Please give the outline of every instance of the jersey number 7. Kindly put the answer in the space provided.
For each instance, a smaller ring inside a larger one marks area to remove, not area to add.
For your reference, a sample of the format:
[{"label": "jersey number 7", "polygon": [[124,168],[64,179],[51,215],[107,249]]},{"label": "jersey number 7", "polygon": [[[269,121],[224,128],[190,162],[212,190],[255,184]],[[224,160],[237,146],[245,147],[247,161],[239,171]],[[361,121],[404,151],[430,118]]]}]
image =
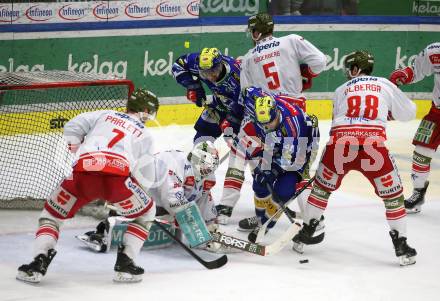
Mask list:
[{"label": "jersey number 7", "polygon": [[123,131],[117,129],[113,129],[112,132],[116,133],[116,135],[108,144],[108,148],[110,148],[112,147],[118,142],[122,139],[124,138],[125,134]]},{"label": "jersey number 7", "polygon": [[[373,120],[377,118],[378,114],[378,110],[379,100],[377,96],[371,95],[366,95],[364,100],[365,102],[365,107],[362,118]],[[346,115],[347,117],[351,117],[355,118],[360,117],[362,100],[362,96],[355,95],[351,96],[347,99],[348,109]]]},{"label": "jersey number 7", "polygon": [[279,78],[277,71],[271,71],[270,68],[275,67],[275,63],[273,62],[269,62],[271,63],[267,63],[262,66],[266,78],[271,80],[268,82],[267,82],[269,89],[274,90],[274,89],[278,89],[280,87],[280,83]]}]

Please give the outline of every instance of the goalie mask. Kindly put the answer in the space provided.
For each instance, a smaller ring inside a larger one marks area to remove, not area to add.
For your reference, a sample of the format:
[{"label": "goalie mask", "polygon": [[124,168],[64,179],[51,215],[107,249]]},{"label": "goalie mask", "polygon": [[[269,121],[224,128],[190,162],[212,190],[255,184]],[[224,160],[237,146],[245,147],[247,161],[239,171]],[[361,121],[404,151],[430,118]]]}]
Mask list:
[{"label": "goalie mask", "polygon": [[212,82],[218,82],[221,76],[223,70],[222,55],[220,51],[216,48],[203,48],[200,53],[199,60],[199,73],[202,78],[208,80]]},{"label": "goalie mask", "polygon": [[[251,16],[248,20],[248,30],[252,37],[255,41],[259,40],[261,37],[273,33],[274,25],[273,19],[272,16],[266,13],[258,13],[257,15]],[[257,31],[261,34],[260,35],[259,37],[255,39],[253,35],[253,31]]]},{"label": "goalie mask", "polygon": [[217,150],[212,141],[202,141],[204,142],[197,143],[189,154],[188,156],[188,160],[191,164],[195,176],[197,180],[199,180],[208,176],[215,172],[219,164],[219,158]]},{"label": "goalie mask", "polygon": [[[159,106],[159,101],[156,95],[150,91],[146,89],[138,88],[131,95],[127,103],[127,110],[131,112],[138,113],[140,118],[142,122],[146,122],[148,120],[155,120]],[[146,108],[148,111],[148,113],[145,112]]]},{"label": "goalie mask", "polygon": [[[344,61],[344,66],[346,78],[353,78],[358,76],[362,73],[370,76],[373,70],[374,60],[374,56],[367,51],[363,50],[359,50],[351,53],[347,55]],[[354,67],[357,67],[358,69],[357,73],[355,74],[352,73]]]}]

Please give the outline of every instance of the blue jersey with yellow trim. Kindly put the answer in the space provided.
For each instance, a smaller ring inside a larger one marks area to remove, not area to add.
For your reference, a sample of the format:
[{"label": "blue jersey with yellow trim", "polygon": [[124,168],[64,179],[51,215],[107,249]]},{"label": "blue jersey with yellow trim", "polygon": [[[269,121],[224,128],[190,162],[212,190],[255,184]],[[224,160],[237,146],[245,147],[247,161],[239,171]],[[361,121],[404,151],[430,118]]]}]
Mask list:
[{"label": "blue jersey with yellow trim", "polygon": [[[303,171],[310,158],[311,151],[318,148],[320,135],[318,127],[313,125],[313,123],[309,116],[298,106],[291,104],[274,94],[269,94],[256,87],[250,87],[245,90],[243,99],[245,110],[245,120],[249,120],[254,124],[256,135],[264,144],[264,151],[260,151],[258,155],[266,159],[271,157],[272,167],[279,170],[304,172]],[[268,132],[262,124],[257,121],[255,110],[255,98],[267,96],[268,95],[275,99],[277,108],[281,115],[280,125],[274,131]]]},{"label": "blue jersey with yellow trim", "polygon": [[199,60],[200,54],[198,53],[189,53],[179,57],[173,65],[172,68],[173,75],[177,82],[186,88],[199,82],[203,82],[213,93],[212,101],[208,101],[207,106],[215,110],[225,114],[228,113],[241,120],[243,116],[243,106],[239,103],[240,91],[240,65],[233,57],[221,55],[226,71],[222,79],[218,82],[214,83],[208,80],[204,79],[200,76]]}]

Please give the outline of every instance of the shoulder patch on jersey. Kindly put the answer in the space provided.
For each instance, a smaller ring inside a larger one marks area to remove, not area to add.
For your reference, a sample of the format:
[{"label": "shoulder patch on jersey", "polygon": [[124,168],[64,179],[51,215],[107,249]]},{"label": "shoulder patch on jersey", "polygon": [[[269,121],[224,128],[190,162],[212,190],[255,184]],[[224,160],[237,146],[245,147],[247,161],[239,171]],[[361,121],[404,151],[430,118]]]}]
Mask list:
[{"label": "shoulder patch on jersey", "polygon": [[430,60],[432,64],[440,64],[440,53],[435,53],[437,54],[431,54],[429,57]]},{"label": "shoulder patch on jersey", "polygon": [[215,186],[216,182],[216,181],[209,180],[205,180],[203,184],[203,190],[207,191],[211,189],[211,188]]},{"label": "shoulder patch on jersey", "polygon": [[194,186],[195,184],[195,180],[194,176],[189,176],[185,178],[185,180],[184,185],[187,186]]}]

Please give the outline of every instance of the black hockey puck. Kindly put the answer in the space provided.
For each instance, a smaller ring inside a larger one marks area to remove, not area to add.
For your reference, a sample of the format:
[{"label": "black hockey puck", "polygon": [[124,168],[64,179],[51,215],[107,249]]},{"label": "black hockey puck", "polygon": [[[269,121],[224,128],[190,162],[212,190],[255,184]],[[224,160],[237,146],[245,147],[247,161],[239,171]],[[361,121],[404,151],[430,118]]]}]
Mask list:
[{"label": "black hockey puck", "polygon": [[305,260],[299,260],[300,265],[301,264],[307,263],[310,261],[307,259],[303,259]]}]

